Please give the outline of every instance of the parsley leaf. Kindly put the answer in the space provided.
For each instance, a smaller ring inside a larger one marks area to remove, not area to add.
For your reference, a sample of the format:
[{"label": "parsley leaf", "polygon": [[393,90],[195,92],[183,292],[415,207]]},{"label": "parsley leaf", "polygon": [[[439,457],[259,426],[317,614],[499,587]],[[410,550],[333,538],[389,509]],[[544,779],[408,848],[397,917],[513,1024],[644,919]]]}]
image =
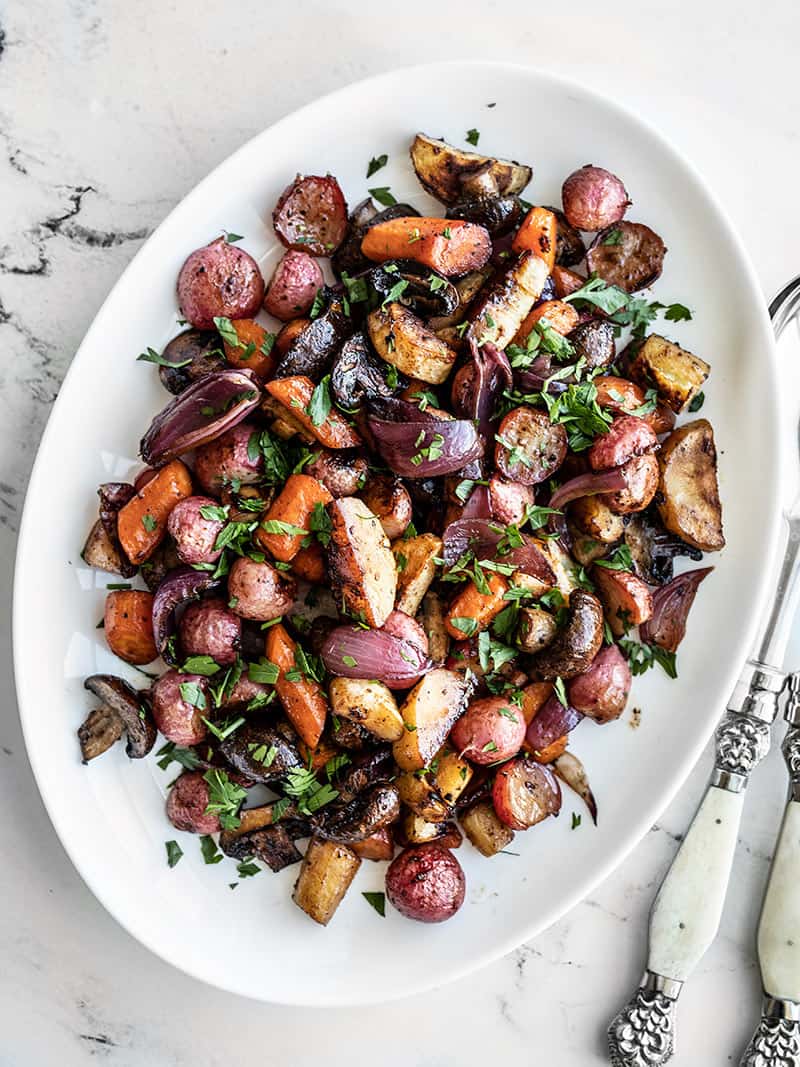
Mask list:
[{"label": "parsley leaf", "polygon": [[368,189],[369,194],[382,205],[387,207],[395,205],[397,201],[390,191],[389,187],[377,187]]},{"label": "parsley leaf", "polygon": [[381,891],[366,891],[361,893],[365,899],[381,917],[385,917],[385,892]]},{"label": "parsley leaf", "polygon": [[474,635],[477,630],[478,625],[475,619],[468,617],[452,617],[449,621],[452,626],[466,637],[468,638]]},{"label": "parsley leaf", "polygon": [[633,562],[630,550],[627,545],[621,544],[615,548],[613,552],[607,558],[595,560],[595,566],[615,571],[633,571]]},{"label": "parsley leaf", "polygon": [[230,319],[226,317],[214,317],[213,321],[216,328],[225,343],[235,348],[240,347],[240,341],[237,333]]},{"label": "parsley leaf", "polygon": [[169,868],[174,868],[183,856],[183,851],[175,840],[165,841],[165,845],[167,856],[167,860]]},{"label": "parsley leaf", "polygon": [[240,824],[238,811],[247,794],[245,789],[231,781],[227,773],[219,768],[212,768],[203,775],[204,781],[209,785],[209,801],[205,810],[205,814],[216,814],[223,829],[236,829]]},{"label": "parsley leaf", "polygon": [[170,368],[180,368],[186,366],[192,362],[191,358],[175,362],[166,359],[151,347],[148,347],[146,351],[142,353],[137,357],[137,361],[143,361]]},{"label": "parsley leaf", "polygon": [[207,705],[206,697],[198,682],[190,681],[181,683],[179,687],[181,697],[185,702],[198,709],[204,710]]},{"label": "parsley leaf", "polygon": [[704,393],[700,390],[691,400],[688,407],[688,411],[692,413],[699,411],[703,406],[705,399]]},{"label": "parsley leaf", "polygon": [[326,375],[314,389],[309,404],[307,412],[311,419],[313,425],[317,427],[322,425],[328,417],[332,406],[330,391],[331,375]]},{"label": "parsley leaf", "polygon": [[274,685],[278,679],[280,671],[278,666],[265,658],[261,657],[258,663],[248,663],[248,677],[250,681],[261,684]]},{"label": "parsley leaf", "polygon": [[465,136],[467,141],[470,145],[477,146],[480,136],[479,130],[472,128],[468,130]]},{"label": "parsley leaf", "polygon": [[670,678],[677,679],[676,654],[665,650],[654,644],[647,644],[638,642],[631,639],[620,639],[619,646],[628,659],[631,671],[634,676],[641,675],[658,663]]},{"label": "parsley leaf", "polygon": [[367,179],[371,177],[379,170],[386,166],[388,159],[388,155],[384,153],[377,157],[371,158],[369,162],[366,175]]},{"label": "parsley leaf", "polygon": [[210,835],[203,835],[200,840],[202,854],[204,861],[207,865],[216,864],[222,861],[223,857],[222,853],[219,851],[216,843]]}]

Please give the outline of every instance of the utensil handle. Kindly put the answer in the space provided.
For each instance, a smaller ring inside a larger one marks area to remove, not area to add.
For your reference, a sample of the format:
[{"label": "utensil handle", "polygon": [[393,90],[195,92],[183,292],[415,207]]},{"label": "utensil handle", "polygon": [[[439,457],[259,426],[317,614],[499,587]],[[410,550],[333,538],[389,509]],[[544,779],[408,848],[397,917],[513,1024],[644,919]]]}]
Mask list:
[{"label": "utensil handle", "polygon": [[[741,1067],[789,1067],[800,1064],[800,728],[793,726],[787,732],[782,748],[790,779],[790,792],[778,839],[762,908],[758,931],[758,954],[765,997],[760,1021],[741,1061]],[[793,696],[797,697],[796,676],[793,676]]]}]

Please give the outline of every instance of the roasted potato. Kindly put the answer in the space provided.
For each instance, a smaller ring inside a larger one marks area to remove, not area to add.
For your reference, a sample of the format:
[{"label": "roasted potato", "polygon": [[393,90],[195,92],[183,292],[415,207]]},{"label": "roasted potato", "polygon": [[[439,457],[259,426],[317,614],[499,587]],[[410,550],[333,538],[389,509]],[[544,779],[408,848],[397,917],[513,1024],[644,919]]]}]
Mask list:
[{"label": "roasted potato", "polygon": [[474,180],[479,177],[482,193],[497,196],[520,193],[531,179],[532,171],[530,167],[511,161],[496,159],[479,154],[458,149],[444,142],[419,133],[415,138],[410,150],[412,164],[421,183],[428,192],[445,204],[455,203],[465,191],[470,193],[470,179]]},{"label": "roasted potato", "polygon": [[498,818],[491,801],[485,800],[475,803],[460,815],[460,823],[468,839],[481,854],[490,857],[505,849],[514,839],[514,831]]},{"label": "roasted potato", "polygon": [[400,824],[398,837],[404,845],[420,845],[435,841],[447,848],[458,848],[464,838],[454,822],[432,822],[413,812],[408,812]]},{"label": "roasted potato", "polygon": [[332,502],[327,509],[332,522],[331,539],[327,549],[329,573],[331,577],[335,597],[342,602],[348,614],[372,627],[381,627],[394,608],[397,580],[395,561],[388,540],[378,519],[360,499],[352,497],[342,497]]},{"label": "roasted potato", "polygon": [[717,473],[717,458],[712,425],[705,419],[697,419],[673,431],[666,440],[659,454],[660,479],[659,484],[658,509],[665,527],[691,545],[703,551],[718,551],[725,545]]},{"label": "roasted potato", "polygon": [[458,861],[447,848],[438,842],[405,848],[391,863],[386,873],[386,893],[392,905],[406,917],[424,922],[441,922],[451,917],[463,904],[466,884],[464,873]]},{"label": "roasted potato", "polygon": [[397,588],[395,608],[413,617],[417,612],[425,595],[434,579],[436,571],[435,559],[440,558],[443,548],[442,539],[431,533],[426,533],[403,540],[398,540],[392,547],[397,569]]},{"label": "roasted potato", "polygon": [[439,594],[429,590],[423,598],[421,617],[422,624],[428,638],[429,650],[429,656],[435,662],[443,662],[449,650],[450,640],[445,627],[443,606]]},{"label": "roasted potato", "polygon": [[418,770],[428,764],[440,747],[457,719],[465,708],[468,694],[468,684],[460,673],[442,668],[435,668],[428,673],[410,692],[400,711],[404,724],[405,734],[393,745],[394,757],[401,770]]},{"label": "roasted potato", "polygon": [[388,475],[372,475],[360,495],[372,513],[377,516],[389,540],[393,541],[403,534],[411,521],[413,508],[410,494],[399,478]]},{"label": "roasted potato", "polygon": [[613,544],[622,538],[625,528],[621,516],[614,514],[599,494],[580,498],[572,502],[569,506],[569,518],[581,532],[604,545]]},{"label": "roasted potato", "polygon": [[702,387],[710,371],[710,365],[687,350],[657,334],[651,334],[640,343],[630,346],[626,354],[625,365],[628,375],[645,388],[655,387],[661,399],[676,413],[683,411]]},{"label": "roasted potato", "polygon": [[504,349],[515,336],[526,318],[541,295],[548,277],[548,269],[543,260],[529,251],[523,251],[509,269],[504,272],[481,294],[469,316],[471,323],[467,335],[479,344],[490,342],[500,349]]},{"label": "roasted potato", "polygon": [[386,741],[398,741],[403,735],[404,731],[403,720],[399,712],[394,696],[387,686],[377,680],[355,679],[336,677],[331,680],[329,694],[333,715],[357,723],[376,737]]},{"label": "roasted potato", "polygon": [[471,764],[451,748],[446,746],[436,754],[428,767],[415,771],[406,771],[394,781],[402,802],[419,816],[431,822],[440,822],[450,817],[456,802],[468,785],[473,775]]},{"label": "roasted potato", "polygon": [[385,307],[381,305],[368,315],[367,326],[370,340],[380,356],[403,373],[434,385],[441,384],[449,376],[456,358],[456,352],[446,344],[415,315],[400,304],[393,302]]},{"label": "roasted potato", "polygon": [[535,653],[549,645],[555,637],[557,630],[556,620],[549,612],[543,609],[534,607],[524,607],[520,611],[517,633],[517,645],[524,652]]},{"label": "roasted potato", "polygon": [[344,897],[361,863],[361,859],[348,847],[330,841],[312,837],[307,849],[293,893],[293,900],[313,920],[323,926],[327,925]]},{"label": "roasted potato", "polygon": [[99,569],[112,574],[122,575],[124,566],[123,560],[119,550],[108,535],[101,520],[97,519],[91,529],[81,552],[81,557],[88,566]]}]

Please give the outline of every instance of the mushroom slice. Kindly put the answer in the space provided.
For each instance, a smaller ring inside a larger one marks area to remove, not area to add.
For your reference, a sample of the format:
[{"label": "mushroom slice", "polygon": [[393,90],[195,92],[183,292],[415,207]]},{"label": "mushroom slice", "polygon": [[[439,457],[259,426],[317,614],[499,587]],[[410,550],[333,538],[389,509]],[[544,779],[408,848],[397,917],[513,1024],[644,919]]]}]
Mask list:
[{"label": "mushroom slice", "polygon": [[568,622],[548,646],[530,658],[531,676],[542,681],[553,681],[558,677],[568,679],[580,674],[588,668],[600,648],[603,638],[603,609],[597,597],[582,589],[576,589],[570,596]]},{"label": "mushroom slice", "polygon": [[78,736],[80,743],[82,758],[84,764],[102,754],[121,738],[124,731],[124,726],[121,717],[112,709],[104,704],[91,710],[78,730]]},{"label": "mushroom slice", "polygon": [[127,736],[126,752],[129,758],[134,759],[142,758],[150,752],[155,742],[157,733],[152,714],[149,698],[146,693],[136,691],[122,679],[111,675],[101,674],[88,677],[84,683],[85,688],[99,698],[104,706],[110,709],[119,716]]}]

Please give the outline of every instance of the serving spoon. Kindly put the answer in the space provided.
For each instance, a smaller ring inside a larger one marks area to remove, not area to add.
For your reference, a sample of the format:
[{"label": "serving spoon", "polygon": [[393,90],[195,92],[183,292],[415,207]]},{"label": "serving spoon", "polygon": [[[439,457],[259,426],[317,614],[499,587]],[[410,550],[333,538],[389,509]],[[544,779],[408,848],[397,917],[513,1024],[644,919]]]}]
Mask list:
[{"label": "serving spoon", "polygon": [[[708,787],[686,835],[660,887],[650,914],[648,965],[639,989],[608,1026],[608,1044],[612,1067],[660,1067],[672,1057],[675,1045],[675,1006],[683,985],[715,938],[719,926],[739,830],[744,798],[750,775],[770,749],[770,728],[777,715],[779,697],[787,678],[781,667],[800,593],[800,495],[784,513],[786,530],[784,554],[778,575],[774,599],[754,649],[741,674],[716,732],[716,759]],[[800,1013],[800,968],[795,966],[794,982],[787,985],[787,994],[769,996],[757,1035],[755,1058],[746,1053],[741,1067],[791,1067],[795,1059],[779,1059],[766,1052],[761,1036],[777,1013],[797,1030]],[[800,276],[787,284],[770,305],[769,312],[777,339],[800,311]],[[788,897],[793,894],[792,924],[800,940],[800,886],[797,879],[781,893],[783,864],[773,868],[774,900],[767,914],[788,906]],[[785,820],[779,851],[783,855],[791,851],[791,868],[800,876],[800,803],[796,803]],[[796,775],[800,777],[800,733],[792,746]]]}]

